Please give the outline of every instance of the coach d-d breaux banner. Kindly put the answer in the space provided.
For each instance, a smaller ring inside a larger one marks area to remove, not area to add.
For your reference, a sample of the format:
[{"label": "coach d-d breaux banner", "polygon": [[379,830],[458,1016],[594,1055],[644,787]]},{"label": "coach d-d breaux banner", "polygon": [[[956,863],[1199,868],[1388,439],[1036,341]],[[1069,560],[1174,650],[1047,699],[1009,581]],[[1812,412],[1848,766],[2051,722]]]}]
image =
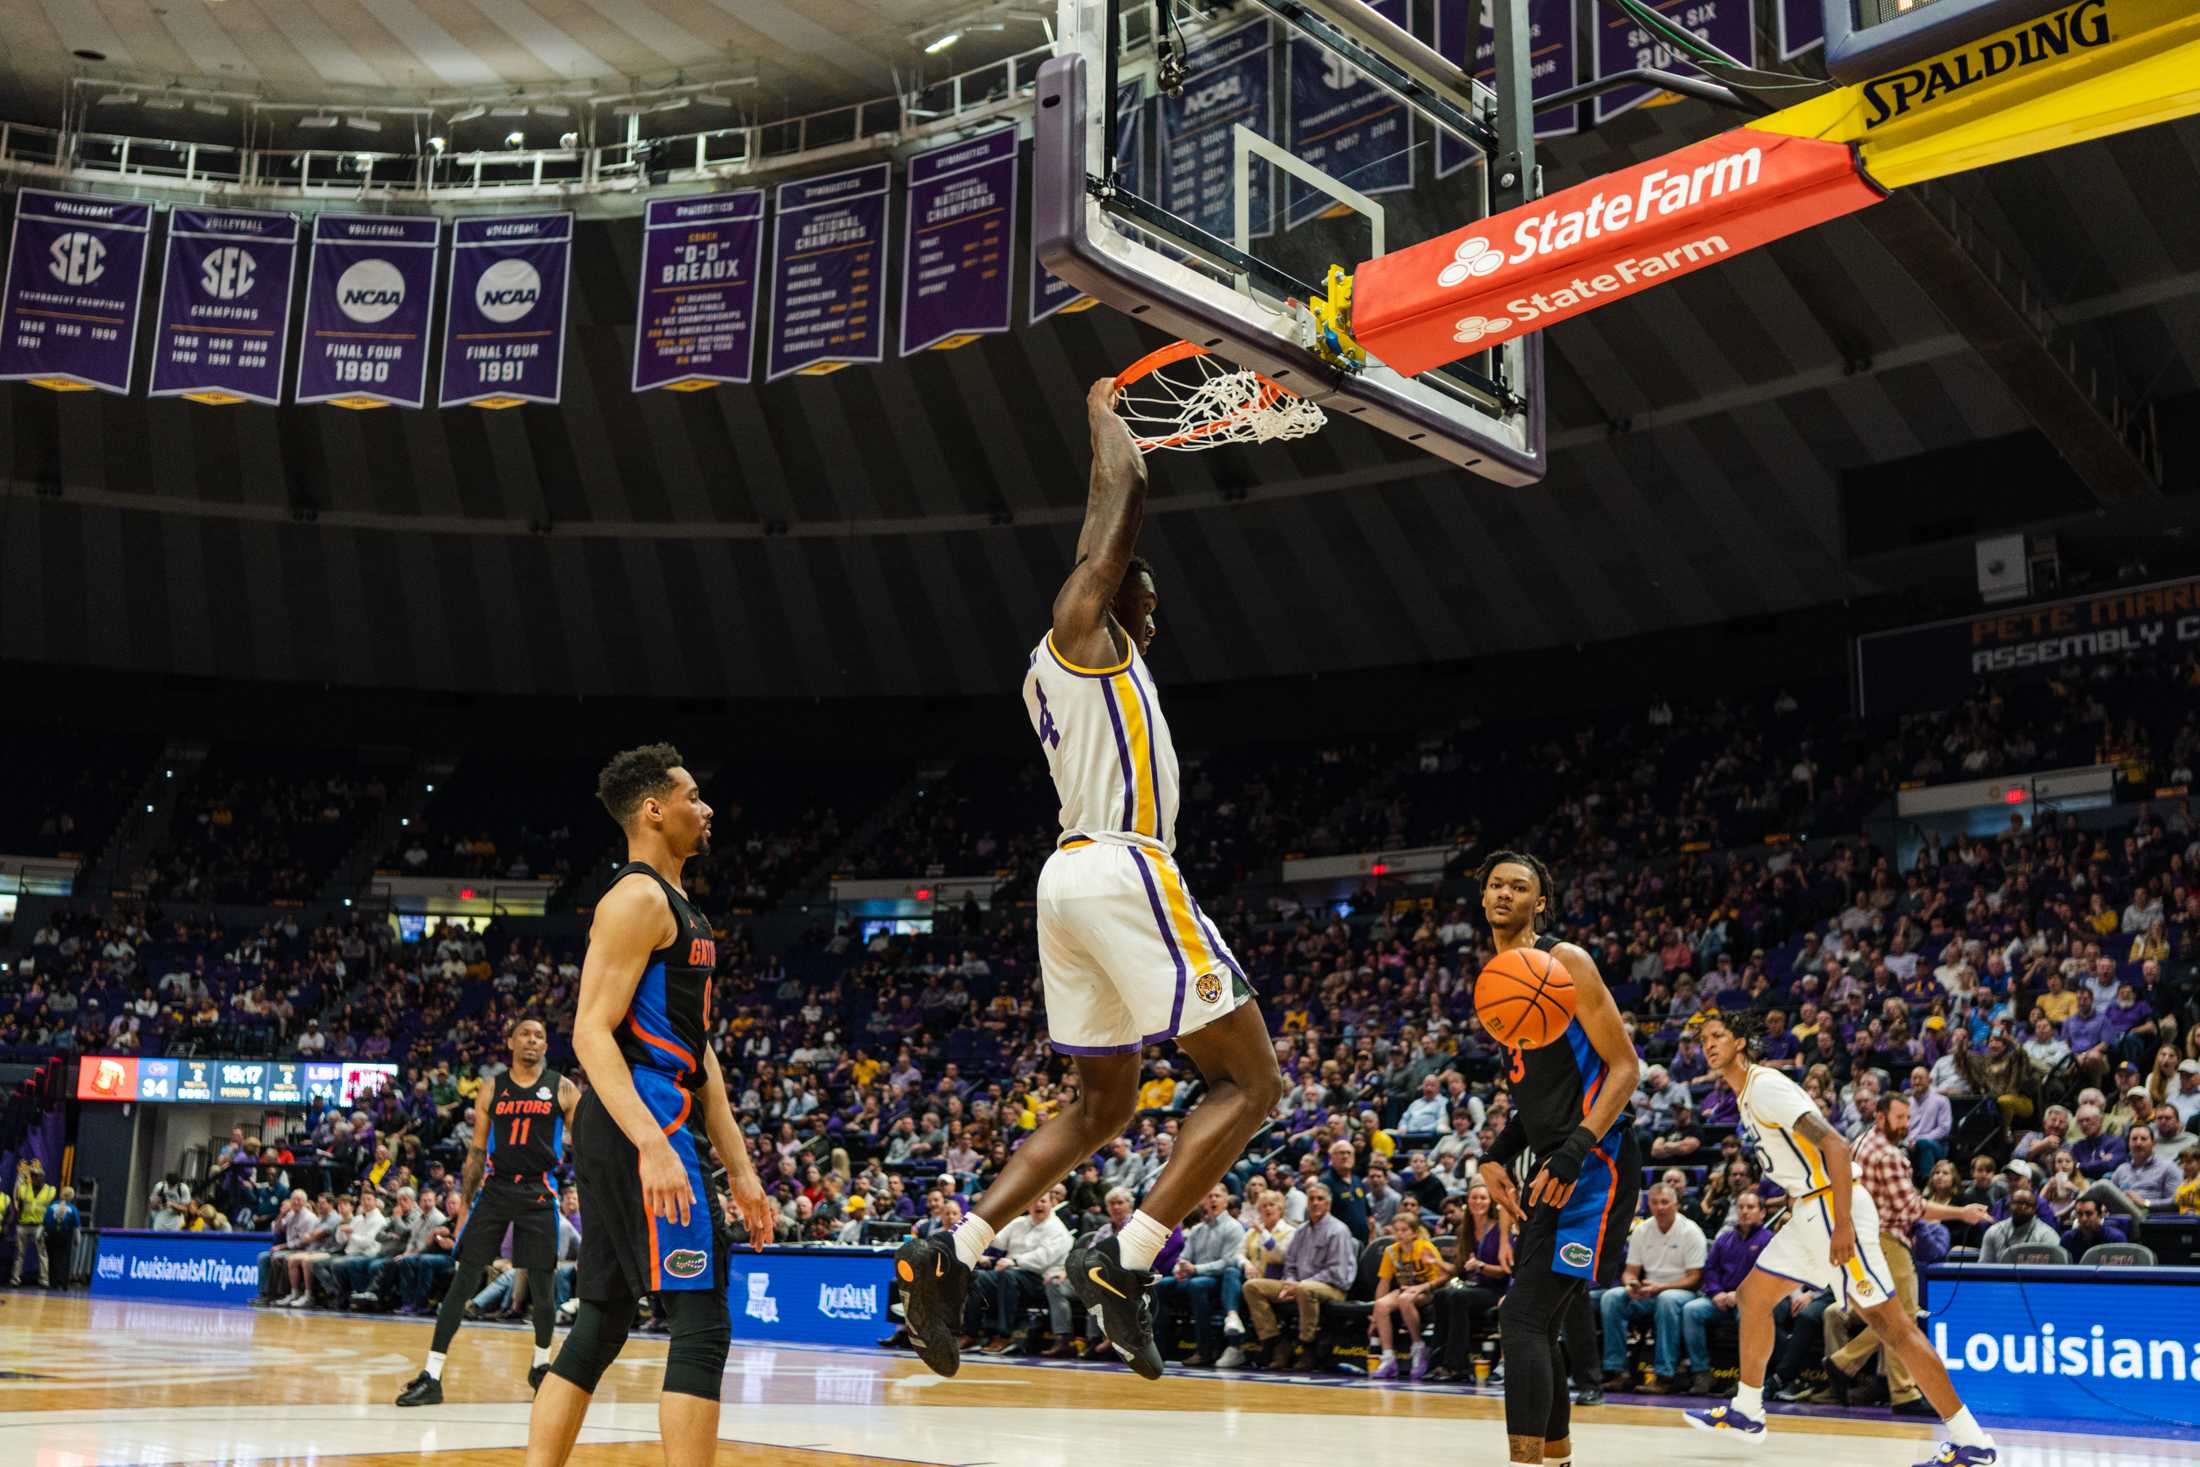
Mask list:
[{"label": "coach d-d breaux banner", "polygon": [[177,208],[171,213],[154,340],[150,395],[181,396],[218,406],[250,401],[276,406],[281,402],[299,221],[293,214]]},{"label": "coach d-d breaux banner", "polygon": [[690,392],[719,383],[745,383],[751,380],[765,191],[749,189],[726,193],[652,200],[646,211],[632,390],[638,392],[659,388]]},{"label": "coach d-d breaux banner", "polygon": [[2105,661],[2122,658],[2173,658],[2200,647],[2200,578],[2116,589],[2080,598],[1983,612],[1974,616],[1862,636],[1856,642],[1858,711],[1873,715],[1945,706],[1950,696],[1977,681],[2065,669],[2076,676]]},{"label": "coach d-d breaux banner", "polygon": [[301,404],[321,402],[359,410],[394,405],[416,408],[424,405],[428,350],[434,315],[434,277],[442,224],[433,217],[320,215],[315,221],[294,400]]},{"label": "coach d-d breaux banner", "polygon": [[772,312],[767,351],[767,382],[795,373],[820,375],[854,363],[883,361],[883,318],[890,164],[881,164],[779,185],[773,245]]},{"label": "coach d-d breaux banner", "polygon": [[556,404],[560,399],[573,214],[557,214],[461,219],[454,226],[439,401],[442,407],[471,404],[484,408],[509,408],[528,402]]},{"label": "coach d-d breaux banner", "polygon": [[126,394],[130,391],[152,208],[151,204],[23,188],[17,197],[4,297],[0,297],[0,379],[26,380],[57,390],[97,389]]},{"label": "coach d-d breaux banner", "polygon": [[966,345],[980,336],[1008,331],[1012,323],[1011,245],[1014,237],[1018,150],[1017,130],[1010,126],[909,158],[906,189],[907,220],[902,297],[901,354]]}]

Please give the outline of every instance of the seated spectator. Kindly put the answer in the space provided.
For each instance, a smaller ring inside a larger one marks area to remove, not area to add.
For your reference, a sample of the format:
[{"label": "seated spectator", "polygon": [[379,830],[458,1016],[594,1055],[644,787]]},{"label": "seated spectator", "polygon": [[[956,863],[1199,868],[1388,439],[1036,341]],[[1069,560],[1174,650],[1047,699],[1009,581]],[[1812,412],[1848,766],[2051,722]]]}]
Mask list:
[{"label": "seated spectator", "polygon": [[[314,1263],[311,1275],[313,1288],[330,1308],[348,1309],[359,1294],[365,1293],[376,1276],[410,1247],[412,1236],[424,1214],[412,1186],[400,1186],[385,1217],[373,1231],[373,1239],[364,1248],[358,1247],[361,1219],[355,1219],[352,1243],[341,1255]],[[364,1197],[361,1207],[362,1219],[370,1204]]]},{"label": "seated spectator", "polygon": [[[1072,1304],[1074,1296],[1065,1271],[1059,1265],[1046,1274],[1043,1285],[1049,1314],[1050,1331],[1056,1341],[1049,1354],[1056,1358],[1078,1358],[1086,1354],[1090,1341],[1099,1339],[1100,1323],[1096,1314],[1088,1315],[1086,1338],[1075,1338],[1072,1328]],[[1104,1195],[1103,1203],[1106,1219],[1093,1234],[1089,1242],[1094,1244],[1116,1235],[1128,1224],[1135,1210],[1136,1200],[1126,1187],[1115,1186]]]},{"label": "seated spectator", "polygon": [[2180,1158],[2180,1182],[2173,1197],[2176,1213],[2183,1216],[2200,1216],[2200,1148],[2188,1148]]},{"label": "seated spectator", "polygon": [[1986,1229],[1980,1245],[1980,1262],[1989,1264],[2005,1262],[2011,1249],[2029,1244],[2058,1244],[2059,1236],[2051,1224],[2039,1217],[2035,1190],[2030,1185],[2022,1183],[2008,1193],[2009,1216]]},{"label": "seated spectator", "polygon": [[[312,1303],[313,1267],[338,1256],[364,1256],[372,1251],[385,1220],[379,1195],[369,1190],[356,1205],[350,1196],[339,1198],[306,1247],[282,1258],[283,1271],[278,1280],[287,1279],[287,1293],[273,1301],[276,1307],[304,1307]],[[371,1219],[362,1229],[358,1220],[371,1214]]]},{"label": "seated spectator", "polygon": [[[1282,1278],[1249,1278],[1245,1285],[1245,1302],[1269,1370],[1311,1368],[1322,1302],[1342,1300],[1356,1281],[1358,1262],[1357,1244],[1348,1229],[1333,1214],[1330,1188],[1319,1180],[1306,1187],[1307,1222],[1293,1233],[1286,1248]],[[1296,1345],[1282,1334],[1275,1310],[1282,1304],[1294,1305],[1298,1316]]]},{"label": "seated spectator", "polygon": [[1930,1084],[1930,1070],[1921,1065],[1912,1068],[1909,1075],[1910,1117],[1907,1147],[1919,1172],[1926,1174],[1947,1154],[1947,1146],[1953,1131],[1953,1110],[1947,1098],[1934,1091]]},{"label": "seated spectator", "polygon": [[2176,1112],[2181,1124],[2188,1128],[2200,1122],[2200,1059],[2186,1058],[2177,1064],[2177,1087],[2161,1097],[2162,1103],[2166,1103]]},{"label": "seated spectator", "polygon": [[1431,1073],[1422,1079],[1418,1097],[1406,1107],[1397,1127],[1399,1133],[1422,1136],[1437,1135],[1449,1128],[1449,1108],[1442,1094],[1441,1081],[1437,1075]]},{"label": "seated spectator", "polygon": [[1700,1295],[1682,1306],[1682,1328],[1692,1375],[1685,1393],[1692,1395],[1715,1395],[1707,1334],[1714,1320],[1737,1321],[1738,1292],[1772,1235],[1765,1226],[1762,1196],[1752,1189],[1739,1194],[1735,1203],[1735,1223],[1712,1240],[1702,1271]]},{"label": "seated spectator", "polygon": [[1224,1355],[1226,1338],[1245,1334],[1240,1311],[1244,1278],[1244,1249],[1248,1230],[1229,1210],[1230,1197],[1226,1188],[1218,1184],[1203,1198],[1198,1220],[1185,1231],[1185,1244],[1171,1276],[1160,1280],[1153,1291],[1156,1321],[1165,1321],[1173,1308],[1188,1314],[1196,1342],[1194,1353],[1186,1358],[1185,1365],[1201,1369],[1217,1363]]},{"label": "seated spectator", "polygon": [[1683,1312],[1701,1285],[1708,1248],[1702,1228],[1679,1212],[1679,1198],[1672,1187],[1662,1183],[1648,1190],[1650,1217],[1630,1235],[1622,1285],[1602,1291],[1595,1297],[1603,1328],[1605,1387],[1609,1392],[1636,1389],[1628,1368],[1627,1333],[1630,1322],[1646,1319],[1652,1322],[1655,1346],[1655,1378],[1646,1389],[1651,1393],[1675,1393],[1683,1340]]},{"label": "seated spectator", "polygon": [[[1283,1280],[1288,1245],[1297,1228],[1285,1218],[1284,1195],[1265,1187],[1257,1177],[1248,1183],[1247,1196],[1254,1199],[1252,1206],[1254,1221],[1247,1229],[1241,1253],[1245,1279]],[[1243,1348],[1233,1340],[1217,1363],[1218,1368],[1233,1369],[1242,1366],[1248,1358]],[[1225,1317],[1225,1336],[1243,1332],[1241,1323]]]},{"label": "seated spectator", "polygon": [[[323,1214],[304,1190],[293,1190],[282,1203],[273,1225],[273,1245],[258,1256],[259,1285],[258,1300],[273,1303],[275,1280],[288,1275],[284,1260],[290,1255],[303,1251],[323,1236]],[[326,1211],[333,1216],[334,1209],[331,1205]],[[333,1223],[327,1231],[333,1233]]]},{"label": "seated spectator", "polygon": [[2151,1125],[2134,1128],[2127,1139],[2128,1158],[2105,1179],[2094,1183],[2082,1196],[2095,1199],[2137,1221],[2143,1221],[2150,1213],[2175,1211],[2175,1195],[2181,1180],[2180,1169],[2156,1154],[2154,1130]]},{"label": "seated spectator", "polygon": [[[2079,1135],[2067,1141],[2067,1146],[2081,1173],[2089,1179],[2098,1180],[2116,1169],[2126,1159],[2127,1147],[2123,1138],[2105,1131],[2103,1111],[2097,1105],[2081,1104],[2074,1120]],[[2050,1159],[2057,1146],[2048,1144],[2020,1153],[2028,1160],[2043,1161],[2041,1153]],[[2050,1107],[2050,1118],[2061,1107]]]},{"label": "seated spectator", "polygon": [[459,1207],[458,1189],[453,1185],[442,1192],[433,1212],[440,1218],[416,1251],[400,1257],[393,1267],[398,1298],[398,1313],[406,1315],[426,1315],[434,1312],[433,1300],[455,1272],[456,1232],[451,1223]]},{"label": "seated spectator", "polygon": [[1371,1321],[1380,1343],[1382,1359],[1372,1378],[1393,1380],[1400,1374],[1394,1334],[1401,1323],[1411,1347],[1411,1379],[1418,1381],[1428,1375],[1429,1351],[1421,1339],[1420,1311],[1436,1290],[1449,1280],[1452,1271],[1433,1243],[1417,1209],[1397,1212],[1390,1225],[1392,1240],[1381,1255],[1376,1296]]},{"label": "seated spectator", "polygon": [[2100,1244],[2124,1240],[2108,1227],[2100,1203],[2088,1198],[2080,1198],[2073,1205],[2073,1225],[2060,1235],[2060,1243],[2072,1263],[2080,1262],[2087,1250]]},{"label": "seated spectator", "polygon": [[1452,1279],[1431,1297],[1442,1362],[1427,1373],[1432,1382],[1474,1380],[1473,1350],[1493,1330],[1511,1275],[1506,1225],[1492,1203],[1488,1188],[1478,1181],[1465,1194],[1465,1212],[1456,1232]]},{"label": "seated spectator", "polygon": [[1073,1242],[1067,1228],[1055,1214],[1055,1200],[1050,1192],[1034,1200],[1025,1214],[1002,1228],[992,1250],[979,1260],[972,1282],[968,1317],[978,1328],[990,1325],[991,1336],[982,1353],[1002,1355],[1012,1350],[1025,1307],[1045,1302],[1045,1276],[1063,1266]]}]

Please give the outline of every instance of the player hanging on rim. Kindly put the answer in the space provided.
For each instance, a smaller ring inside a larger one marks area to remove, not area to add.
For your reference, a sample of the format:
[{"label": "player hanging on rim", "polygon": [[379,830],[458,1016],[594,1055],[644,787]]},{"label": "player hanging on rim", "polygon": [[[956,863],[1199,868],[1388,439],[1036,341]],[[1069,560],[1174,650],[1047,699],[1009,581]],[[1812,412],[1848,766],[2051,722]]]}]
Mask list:
[{"label": "player hanging on rim", "polygon": [[732,1200],[755,1247],[772,1237],[776,1220],[735,1121],[709,1033],[715,946],[712,929],[679,884],[686,860],[708,850],[712,813],[675,748],[657,743],[617,754],[599,776],[598,797],[626,836],[628,856],[595,908],[584,960],[572,1044],[590,1083],[573,1115],[576,1176],[585,1223],[576,1277],[577,1315],[533,1402],[526,1467],[564,1467],[595,1389],[628,1337],[642,1295],[654,1293],[671,1330],[659,1410],[661,1439],[668,1467],[702,1467],[715,1456],[722,1376],[730,1342],[725,1254],[713,1223],[716,1211],[692,1125],[698,1109],[711,1147],[727,1171]]},{"label": "player hanging on rim", "polygon": [[538,1388],[548,1369],[556,1308],[554,1278],[558,1232],[556,1193],[547,1175],[561,1160],[565,1129],[581,1090],[571,1080],[543,1067],[548,1035],[541,1020],[525,1016],[509,1025],[510,1066],[477,1095],[461,1183],[456,1268],[440,1308],[426,1365],[397,1398],[396,1405],[410,1407],[440,1404],[446,1354],[462,1323],[467,1302],[477,1294],[487,1265],[497,1256],[507,1230],[511,1230],[513,1264],[528,1274],[535,1349],[528,1379],[531,1390]]},{"label": "player hanging on rim", "polygon": [[1178,811],[1178,764],[1144,655],[1154,639],[1158,599],[1150,568],[1135,557],[1147,486],[1144,465],[1114,407],[1115,383],[1103,379],[1087,395],[1094,465],[1076,563],[1053,603],[1051,631],[1031,655],[1023,696],[1060,798],[1060,837],[1037,882],[1039,951],[1050,1040],[1076,1065],[1078,1097],[1021,1144],[950,1240],[906,1242],[895,1255],[919,1356],[936,1374],[953,1375],[959,1366],[958,1335],[973,1265],[1003,1228],[1044,1191],[1124,1131],[1134,1113],[1143,1046],[1173,1039],[1200,1070],[1207,1091],[1185,1119],[1171,1158],[1119,1235],[1070,1255],[1065,1266],[1075,1296],[1098,1313],[1110,1344],[1146,1379],[1162,1374],[1148,1299],[1154,1258],[1171,1233],[1240,1156],[1282,1094],[1282,1082],[1264,1020],[1235,958],[1193,899],[1172,855]]},{"label": "player hanging on rim", "polygon": [[[1530,947],[1550,953],[1575,983],[1575,1013],[1562,1037],[1544,1046],[1510,1051],[1513,1114],[1485,1157],[1479,1173],[1498,1205],[1521,1226],[1513,1251],[1513,1282],[1501,1312],[1506,1422],[1512,1464],[1563,1464],[1571,1461],[1569,1374],[1561,1332],[1592,1286],[1609,1286],[1617,1277],[1640,1186],[1641,1163],[1627,1106],[1639,1080],[1640,1062],[1595,962],[1583,948],[1536,932],[1537,921],[1551,914],[1554,889],[1547,868],[1531,855],[1500,851],[1480,871],[1483,909],[1498,951]],[[1514,1171],[1529,1179],[1524,1208]]]},{"label": "player hanging on rim", "polygon": [[[1882,1342],[1898,1356],[1944,1423],[1950,1439],[1920,1467],[1989,1467],[1997,1461],[1996,1444],[1962,1403],[1939,1356],[1897,1296],[1880,1238],[1880,1218],[1871,1194],[1853,1175],[1851,1149],[1796,1083],[1774,1069],[1751,1062],[1760,1037],[1759,1020],[1751,1013],[1710,1013],[1697,1030],[1706,1064],[1737,1096],[1743,1144],[1753,1149],[1766,1175],[1792,1199],[1788,1222],[1762,1252],[1738,1293],[1740,1386],[1732,1403],[1683,1413],[1692,1428],[1760,1440],[1767,1433],[1762,1394],[1774,1336],[1773,1310],[1796,1284],[1835,1291],[1844,1308],[1863,1315]],[[1927,1215],[1957,1217],[1963,1210],[1927,1202]]]}]

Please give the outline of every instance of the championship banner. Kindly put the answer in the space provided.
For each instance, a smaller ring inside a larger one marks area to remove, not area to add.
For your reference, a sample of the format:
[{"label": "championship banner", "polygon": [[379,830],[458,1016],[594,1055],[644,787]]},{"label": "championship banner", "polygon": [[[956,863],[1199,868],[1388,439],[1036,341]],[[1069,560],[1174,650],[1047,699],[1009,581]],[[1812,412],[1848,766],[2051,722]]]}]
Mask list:
[{"label": "championship banner", "polygon": [[[1754,27],[1751,0],[1648,0],[1649,6],[1673,24],[1746,63],[1754,64]],[[1596,32],[1596,75],[1603,78],[1641,67],[1672,71],[1676,62],[1686,64],[1687,56],[1622,13],[1599,6],[1591,13]],[[1598,95],[1594,102],[1594,118],[1598,125],[1648,102],[1674,99],[1650,87],[1628,86]]]},{"label": "championship banner", "polygon": [[759,264],[763,237],[764,190],[750,189],[728,193],[654,200],[647,204],[632,390],[696,391],[718,383],[746,383],[751,381]]},{"label": "championship banner", "polygon": [[1825,20],[1823,0],[1779,0],[1776,9],[1779,55],[1783,60],[1823,46],[1825,39]]},{"label": "championship banner", "polygon": [[[1574,86],[1577,80],[1576,0],[1528,0],[1531,96],[1538,101]],[[1495,78],[1495,34],[1486,21],[1480,0],[1437,0],[1435,19],[1436,48],[1441,55],[1469,68],[1476,80],[1490,86]],[[1482,158],[1481,151],[1440,128],[1436,132],[1436,173],[1441,179]],[[1534,135],[1539,138],[1563,137],[1580,131],[1580,109],[1576,106],[1539,114]],[[1471,63],[1464,46],[1470,33],[1475,39]]]},{"label": "championship banner", "polygon": [[127,394],[132,386],[136,337],[152,209],[150,204],[25,188],[18,193],[4,295],[0,295],[0,380],[25,380],[56,391],[99,390]]},{"label": "championship banner", "polygon": [[1844,145],[1742,128],[1608,174],[1362,264],[1355,276],[1353,326],[1359,344],[1395,370],[1410,376],[1482,350],[1509,333],[1535,331],[1879,201],[1885,194],[1862,174],[1853,150]]},{"label": "championship banner", "polygon": [[853,364],[883,361],[883,293],[890,165],[884,163],[778,186],[773,253],[772,312],[767,351],[767,382],[793,374],[822,375]]},{"label": "championship banner", "polygon": [[424,406],[428,345],[433,324],[433,285],[442,224],[432,217],[322,215],[315,219],[294,400],[297,404],[322,403],[362,410],[394,405],[416,408]]},{"label": "championship banner", "polygon": [[[1235,196],[1234,126],[1241,123],[1264,138],[1274,136],[1271,28],[1258,20],[1192,47],[1187,63],[1190,74],[1179,94],[1161,98],[1159,128],[1162,207],[1222,239],[1234,234]],[[1249,235],[1258,238],[1274,232],[1273,168],[1259,162],[1249,170]]]},{"label": "championship banner", "polygon": [[289,213],[177,208],[171,212],[154,343],[150,396],[180,396],[211,405],[230,405],[246,401],[280,406],[286,365],[290,308],[299,233],[298,216]]},{"label": "championship banner", "polygon": [[444,407],[471,404],[487,409],[512,408],[528,402],[556,404],[561,394],[573,215],[569,213],[463,219],[455,222],[438,405]]},{"label": "championship banner", "polygon": [[909,158],[906,190],[907,214],[902,292],[901,355],[964,346],[982,335],[1005,332],[1012,326],[1012,257],[1019,143],[1014,125]]},{"label": "championship banner", "polygon": [[[1294,155],[1358,192],[1373,195],[1410,189],[1414,184],[1413,125],[1408,108],[1347,64],[1337,53],[1310,41],[1293,39],[1288,46],[1288,148]],[[1309,221],[1338,206],[1330,195],[1293,177],[1286,180],[1286,227]],[[1406,0],[1365,0],[1381,17],[1403,28],[1411,27]]]},{"label": "championship banner", "polygon": [[2169,664],[2200,644],[2200,578],[2112,590],[2049,603],[1982,612],[1976,615],[1858,637],[1856,649],[1858,712],[1872,716],[1945,705],[1949,694],[1981,680],[2062,670],[2081,676],[2103,663],[2144,658]]},{"label": "championship banner", "polygon": [[[1135,80],[1121,84],[1117,94],[1117,151],[1124,189],[1140,197],[1146,197],[1148,174],[1146,155],[1147,132],[1146,119],[1150,108],[1143,95],[1143,83]],[[1032,325],[1057,312],[1087,310],[1098,303],[1096,299],[1057,279],[1039,259],[1034,246],[1030,256],[1031,286],[1028,319]]]}]

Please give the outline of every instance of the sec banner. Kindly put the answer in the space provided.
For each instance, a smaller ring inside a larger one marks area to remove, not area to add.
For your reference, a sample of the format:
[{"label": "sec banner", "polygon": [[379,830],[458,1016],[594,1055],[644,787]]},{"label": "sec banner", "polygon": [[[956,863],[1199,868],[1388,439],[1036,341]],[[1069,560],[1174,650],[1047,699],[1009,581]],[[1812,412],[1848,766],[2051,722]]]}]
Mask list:
[{"label": "sec banner", "polygon": [[[1651,0],[1651,8],[1675,25],[1746,63],[1753,63],[1754,22],[1750,0]],[[1641,67],[1671,71],[1676,61],[1685,63],[1686,56],[1624,14],[1597,6],[1592,12],[1592,23],[1597,35],[1596,52],[1597,76],[1608,77]],[[1595,121],[1600,124],[1654,99],[1671,96],[1643,86],[1625,86],[1601,94],[1594,100]]]},{"label": "sec banner", "polygon": [[1014,233],[1018,144],[1016,128],[1010,126],[909,158],[907,181],[907,233],[902,294],[901,355],[965,345],[982,335],[1004,332],[1011,326],[1012,299],[1011,244]]},{"label": "sec banner", "polygon": [[454,227],[439,402],[442,407],[471,404],[487,409],[514,407],[527,402],[554,404],[560,400],[573,214],[460,219]]},{"label": "sec banner", "polygon": [[23,188],[17,198],[4,295],[0,295],[0,380],[25,380],[56,390],[103,390],[127,395],[132,385],[134,351],[152,211],[150,204]]},{"label": "sec banner", "polygon": [[288,328],[299,224],[295,214],[176,208],[171,215],[155,334],[151,396],[181,396],[217,406],[249,401],[279,406],[287,354]]},{"label": "sec banner", "polygon": [[751,380],[758,272],[763,234],[764,190],[750,189],[731,193],[653,200],[647,207],[632,389],[637,392],[660,388],[689,392],[718,383],[745,383]]},{"label": "sec banner", "polygon": [[[1298,158],[1363,194],[1372,195],[1410,189],[1414,184],[1413,122],[1408,108],[1366,78],[1326,46],[1295,38],[1288,47],[1289,148]],[[1293,178],[1287,181],[1287,224],[1294,226],[1319,216],[1335,204],[1329,193]],[[1401,26],[1410,24],[1405,0],[1367,0],[1381,17]]]},{"label": "sec banner", "polygon": [[321,215],[315,220],[294,401],[363,409],[395,405],[416,408],[424,406],[428,348],[433,322],[433,284],[442,224],[433,217]]},{"label": "sec banner", "polygon": [[779,185],[774,229],[773,304],[767,356],[767,382],[793,374],[821,375],[854,363],[883,361],[883,291],[890,165],[882,163],[840,173]]}]

